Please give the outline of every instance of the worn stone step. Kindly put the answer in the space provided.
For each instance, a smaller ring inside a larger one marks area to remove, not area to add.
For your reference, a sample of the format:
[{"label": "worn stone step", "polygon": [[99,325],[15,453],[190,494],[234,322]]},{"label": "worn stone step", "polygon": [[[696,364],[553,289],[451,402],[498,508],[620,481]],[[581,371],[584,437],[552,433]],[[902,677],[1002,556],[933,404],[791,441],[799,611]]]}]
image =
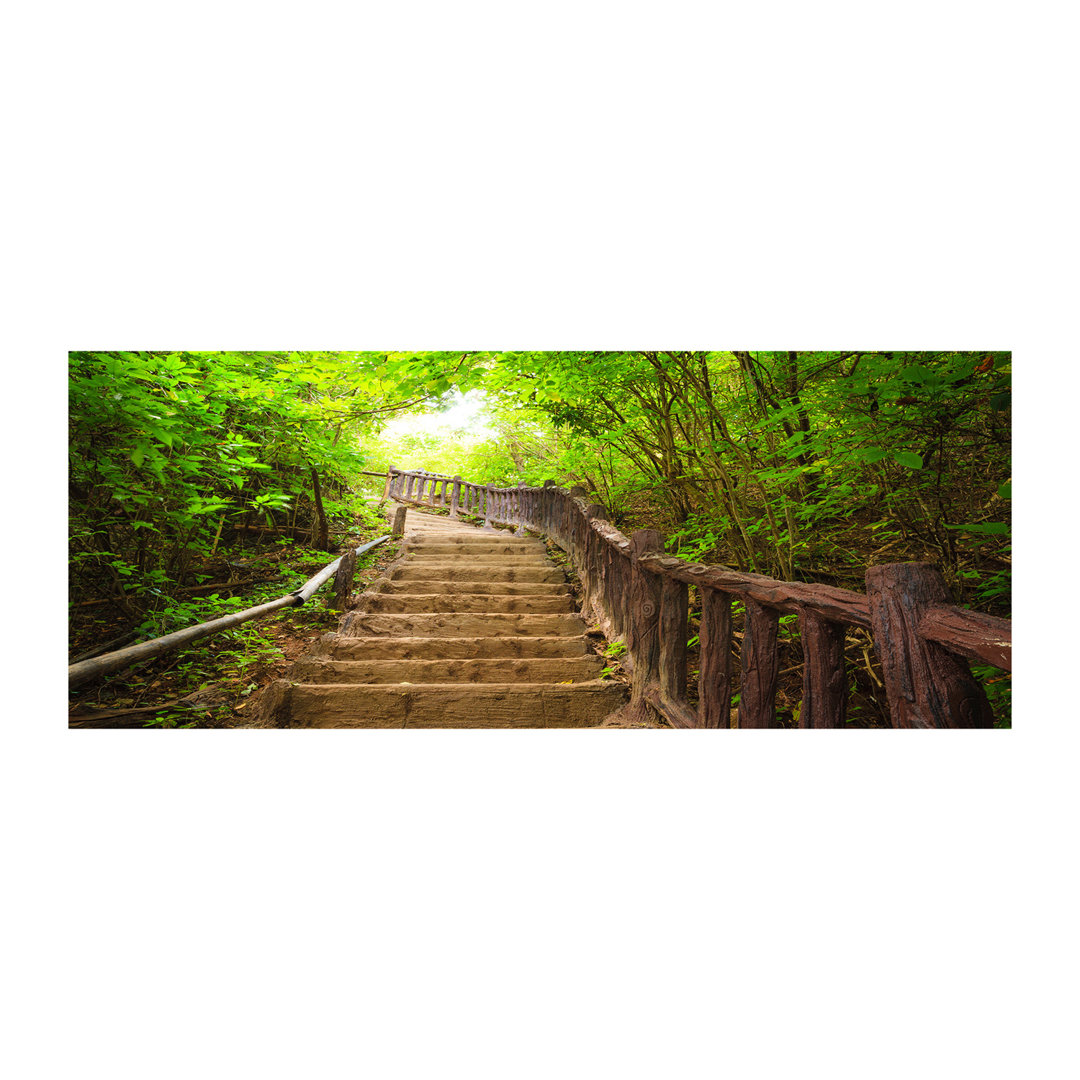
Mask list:
[{"label": "worn stone step", "polygon": [[297,661],[289,670],[289,681],[308,683],[389,684],[464,683],[576,683],[597,680],[606,663],[601,657],[592,654],[575,657],[476,659],[365,659],[305,658]]},{"label": "worn stone step", "polygon": [[464,593],[469,594],[483,593],[510,596],[567,596],[571,594],[570,586],[566,583],[544,582],[521,582],[515,583],[484,581],[444,581],[429,579],[389,580],[380,583],[379,590],[394,595],[415,595],[442,592],[446,594]]},{"label": "worn stone step", "polygon": [[490,542],[482,540],[474,541],[470,540],[457,543],[407,543],[403,548],[403,554],[427,556],[457,557],[479,555],[491,557],[533,555],[546,559],[547,553],[545,546],[536,542],[520,542],[516,544]]},{"label": "worn stone step", "polygon": [[339,634],[325,634],[314,649],[315,655],[335,660],[413,660],[537,658],[582,656],[589,652],[586,635],[571,636],[469,637],[350,637]]},{"label": "worn stone step", "polygon": [[579,614],[523,614],[453,613],[399,614],[356,612],[349,613],[343,622],[342,631],[349,636],[443,637],[539,636],[582,635],[586,625]]},{"label": "worn stone step", "polygon": [[436,534],[441,533],[448,535],[511,535],[511,533],[484,531],[482,527],[460,519],[456,521],[448,517],[416,514],[411,513],[406,515],[404,531],[405,535],[412,533]]},{"label": "worn stone step", "polygon": [[410,560],[398,565],[391,571],[390,578],[395,581],[422,580],[514,582],[537,582],[566,583],[565,575],[552,565],[514,566],[485,566],[473,564],[471,560],[463,559],[459,561],[414,563]]},{"label": "worn stone step", "polygon": [[520,728],[597,726],[603,718],[623,705],[626,696],[623,685],[600,679],[566,686],[543,683],[489,683],[464,686],[457,683],[437,683],[404,687],[345,684],[292,683],[281,679],[267,689],[270,722],[285,726],[331,728]]},{"label": "worn stone step", "polygon": [[481,528],[463,527],[452,531],[432,530],[405,530],[404,537],[405,543],[434,543],[453,546],[460,545],[485,544],[498,546],[527,548],[532,547],[545,547],[545,540],[534,536],[517,536],[513,532],[497,531],[486,531]]},{"label": "worn stone step", "polygon": [[472,594],[466,593],[395,594],[379,592],[367,592],[360,595],[360,607],[367,612],[408,613],[472,612],[481,613],[513,613],[536,614],[567,612],[576,610],[569,596],[508,596],[491,593]]},{"label": "worn stone step", "polygon": [[504,567],[510,568],[525,567],[548,567],[552,565],[546,555],[541,553],[518,555],[507,555],[465,552],[457,555],[437,554],[427,554],[411,550],[407,555],[407,565],[416,566],[423,566],[465,562],[469,565],[489,567],[493,569]]},{"label": "worn stone step", "polygon": [[469,543],[481,541],[498,543],[529,544],[544,543],[538,537],[516,536],[513,531],[495,530],[485,530],[481,528],[462,524],[459,528],[446,529],[442,528],[414,528],[407,525],[403,535],[405,543],[418,541],[444,543]]}]

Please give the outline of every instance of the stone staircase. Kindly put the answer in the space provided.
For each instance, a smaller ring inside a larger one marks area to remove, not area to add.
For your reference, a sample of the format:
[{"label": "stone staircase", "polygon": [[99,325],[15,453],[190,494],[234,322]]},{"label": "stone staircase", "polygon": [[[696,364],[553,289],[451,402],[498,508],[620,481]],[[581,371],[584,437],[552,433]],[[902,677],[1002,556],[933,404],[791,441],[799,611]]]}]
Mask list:
[{"label": "stone staircase", "polygon": [[260,706],[260,724],[283,727],[391,727],[518,728],[595,726],[626,702],[624,686],[598,677],[605,661],[589,651],[584,620],[576,613],[565,575],[548,558],[542,541],[490,530],[410,509],[406,516],[404,554],[344,618],[339,633],[324,636],[313,653],[294,664],[287,677],[268,686]]}]

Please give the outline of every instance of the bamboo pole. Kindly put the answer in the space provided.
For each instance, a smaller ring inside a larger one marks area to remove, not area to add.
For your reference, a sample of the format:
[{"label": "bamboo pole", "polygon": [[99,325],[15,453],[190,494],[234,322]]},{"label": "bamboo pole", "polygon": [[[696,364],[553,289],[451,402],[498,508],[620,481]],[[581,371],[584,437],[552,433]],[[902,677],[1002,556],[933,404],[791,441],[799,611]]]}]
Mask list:
[{"label": "bamboo pole", "polygon": [[[298,589],[276,600],[110,653],[69,666],[69,687],[76,687],[94,678],[120,670],[137,662],[172,651],[202,638],[236,626],[268,614],[283,607],[300,606],[336,573],[343,555],[327,566]],[[387,535],[354,549],[358,556],[391,538]]]}]

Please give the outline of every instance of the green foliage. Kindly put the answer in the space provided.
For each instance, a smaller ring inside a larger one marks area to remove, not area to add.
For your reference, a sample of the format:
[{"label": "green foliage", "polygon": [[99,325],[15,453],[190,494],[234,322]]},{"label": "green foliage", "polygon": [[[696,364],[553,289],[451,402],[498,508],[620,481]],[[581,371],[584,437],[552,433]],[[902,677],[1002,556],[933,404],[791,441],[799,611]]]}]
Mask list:
[{"label": "green foliage", "polygon": [[467,379],[468,368],[460,354],[314,353],[74,352],[69,357],[69,475],[72,594],[119,597],[129,612],[153,613],[163,626],[173,619],[163,593],[189,579],[191,565],[233,542],[243,529],[309,529],[314,543],[321,544],[324,530],[346,531],[363,507],[356,497],[355,475],[369,460],[364,444],[399,409],[436,401],[448,391],[455,372]]},{"label": "green foliage", "polygon": [[660,528],[680,556],[788,578],[815,578],[859,588],[867,561],[877,549],[864,544],[868,531],[876,531],[877,546],[897,559],[931,559],[953,574],[964,566],[985,574],[984,560],[1004,558],[1008,536],[1010,357],[1008,353],[769,352],[507,352],[494,354],[476,369],[491,402],[488,420],[497,434],[429,467],[486,483],[541,482],[551,476],[566,486],[582,483],[623,531],[642,526]]},{"label": "green foliage", "polygon": [[[161,352],[81,352],[70,354],[70,573],[73,603],[115,599],[139,636],[152,636],[235,609],[237,598],[187,595],[207,582],[283,571],[271,590],[275,597],[303,578],[304,561],[294,555],[286,568],[250,551],[301,537],[331,548],[353,530],[382,527],[363,496],[381,496],[382,480],[357,476],[360,469],[419,467],[484,483],[582,485],[622,531],[658,528],[681,557],[789,579],[814,580],[860,589],[868,562],[926,559],[941,565],[960,602],[1007,615],[1010,595],[1011,356],[1004,352],[510,351],[485,353]],[[487,402],[483,431],[432,428],[385,436],[386,420],[411,412],[437,420],[462,394],[476,390]],[[326,551],[312,551],[310,569],[326,563]],[[253,636],[235,645],[259,653]],[[242,572],[231,562],[244,544]],[[781,623],[793,645],[797,626]]]},{"label": "green foliage", "polygon": [[1010,673],[989,665],[971,665],[972,673],[981,684],[986,692],[994,715],[994,727],[999,728],[1011,728],[1011,677]]}]

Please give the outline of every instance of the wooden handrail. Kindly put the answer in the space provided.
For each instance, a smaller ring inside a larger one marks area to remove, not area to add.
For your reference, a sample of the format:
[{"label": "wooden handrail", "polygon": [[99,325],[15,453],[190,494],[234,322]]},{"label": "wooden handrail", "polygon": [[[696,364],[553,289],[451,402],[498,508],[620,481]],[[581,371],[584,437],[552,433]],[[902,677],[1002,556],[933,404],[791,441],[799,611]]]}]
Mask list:
[{"label": "wooden handrail", "polygon": [[[632,707],[652,706],[675,726],[726,726],[730,703],[731,597],[739,597],[747,608],[742,650],[743,683],[739,707],[739,727],[775,726],[774,702],[777,677],[777,622],[780,614],[798,614],[804,647],[804,690],[799,726],[843,726],[847,720],[842,627],[855,626],[870,631],[881,662],[893,726],[930,727],[990,726],[993,718],[984,692],[965,663],[973,659],[1011,671],[1011,621],[953,606],[940,571],[926,563],[881,564],[867,569],[866,594],[821,584],[789,582],[663,555],[660,535],[646,529],[628,538],[607,521],[604,507],[587,502],[583,488],[564,490],[548,480],[543,487],[478,485],[459,478],[391,469],[387,492],[399,502],[428,506],[446,506],[449,487],[451,515],[484,519],[486,529],[500,523],[545,534],[568,552],[584,586],[583,613],[596,620],[609,637],[624,639],[633,676]],[[702,601],[700,704],[696,712],[685,700],[686,595],[691,584],[700,590]]]},{"label": "wooden handrail", "polygon": [[143,660],[169,652],[200,639],[266,615],[284,607],[301,606],[337,572],[342,562],[351,556],[358,556],[390,539],[389,534],[361,546],[333,561],[297,589],[276,600],[109,653],[69,665],[69,687],[73,688],[94,678],[117,671]]}]

